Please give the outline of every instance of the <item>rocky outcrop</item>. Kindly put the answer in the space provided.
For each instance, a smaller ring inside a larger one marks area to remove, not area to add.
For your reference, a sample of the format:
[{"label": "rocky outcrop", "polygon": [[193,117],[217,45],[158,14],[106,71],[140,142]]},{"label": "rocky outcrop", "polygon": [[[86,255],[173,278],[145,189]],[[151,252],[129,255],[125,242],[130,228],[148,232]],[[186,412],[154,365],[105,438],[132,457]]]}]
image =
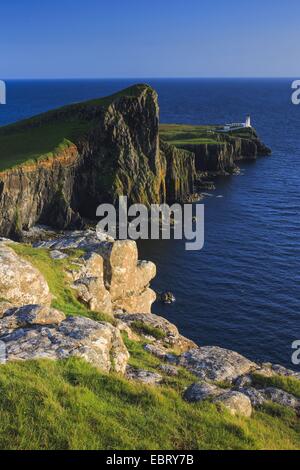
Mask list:
[{"label": "rocky outcrop", "polygon": [[46,309],[41,306],[29,305],[22,308],[6,312],[0,323],[0,340],[4,342],[5,346],[6,361],[30,360],[35,359],[65,359],[71,357],[80,357],[100,369],[107,372],[114,370],[121,373],[125,372],[129,355],[118,329],[108,323],[98,322],[82,317],[69,317],[65,319],[64,315],[52,309]]},{"label": "rocky outcrop", "polygon": [[31,264],[16,255],[12,248],[7,245],[7,242],[2,241],[0,244],[0,318],[8,308],[20,306],[28,304],[36,304],[41,303],[44,305],[50,305],[52,297],[50,293],[49,288],[44,278],[38,270],[34,268]]},{"label": "rocky outcrop", "polygon": [[259,368],[256,364],[250,361],[236,352],[213,346],[207,346],[193,349],[180,356],[179,360],[179,364],[189,370],[200,378],[205,380],[220,381],[227,381],[231,382],[238,377],[248,373],[249,371]]}]

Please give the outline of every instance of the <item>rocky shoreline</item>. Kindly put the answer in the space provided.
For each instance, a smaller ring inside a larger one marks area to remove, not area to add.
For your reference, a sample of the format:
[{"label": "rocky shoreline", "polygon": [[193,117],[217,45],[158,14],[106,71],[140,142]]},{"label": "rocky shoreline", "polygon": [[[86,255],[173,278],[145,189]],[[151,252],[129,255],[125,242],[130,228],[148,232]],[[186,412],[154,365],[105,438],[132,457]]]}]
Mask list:
[{"label": "rocky shoreline", "polygon": [[[300,374],[278,365],[255,363],[235,352],[213,346],[199,346],[181,335],[176,326],[165,319],[151,313],[151,305],[156,297],[149,285],[155,274],[156,268],[151,262],[139,261],[135,241],[114,241],[104,236],[100,241],[92,231],[59,233],[52,239],[53,233],[43,228],[33,230],[26,238],[32,237],[34,248],[4,238],[0,242],[0,340],[5,347],[5,357],[0,358],[4,362],[44,359],[62,360],[71,357],[83,358],[101,371],[108,373],[115,372],[124,375],[127,379],[157,387],[162,385],[166,377],[176,377],[181,369],[186,369],[194,378],[183,394],[184,400],[193,403],[209,399],[221,409],[225,408],[232,414],[250,417],[253,410],[269,402],[285,406],[300,413],[300,399],[279,387],[268,386],[262,381],[274,377],[290,377],[299,382]],[[40,255],[47,256],[63,270],[65,285],[61,287],[67,290],[71,289],[74,296],[94,317],[67,314],[53,306],[55,296],[42,272],[36,268],[36,260]],[[135,342],[142,343],[145,351],[159,360],[157,371],[140,369],[129,364],[130,355],[124,341],[124,336]],[[25,250],[30,247],[32,260],[20,252],[21,248]],[[96,319],[99,313],[106,313],[105,320]],[[66,263],[71,256],[71,264]]]}]

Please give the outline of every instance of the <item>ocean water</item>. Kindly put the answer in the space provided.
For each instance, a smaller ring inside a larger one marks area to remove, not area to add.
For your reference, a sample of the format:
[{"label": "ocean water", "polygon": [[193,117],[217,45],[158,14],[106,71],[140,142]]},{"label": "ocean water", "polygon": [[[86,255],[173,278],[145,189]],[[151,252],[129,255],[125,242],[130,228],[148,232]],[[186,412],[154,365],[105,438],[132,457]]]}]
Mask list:
[{"label": "ocean water", "polygon": [[[157,264],[158,274],[152,286],[158,290],[171,290],[178,300],[172,305],[154,304],[154,311],[177,324],[183,334],[191,338],[200,345],[217,345],[235,350],[255,360],[276,362],[291,367],[292,341],[300,339],[300,184],[300,108],[291,104],[291,80],[285,79],[244,79],[150,80],[146,80],[160,93],[161,122],[200,124],[243,120],[248,112],[261,137],[273,150],[272,157],[261,158],[254,162],[241,164],[242,175],[220,178],[216,182],[217,189],[204,199],[205,209],[205,246],[200,252],[186,252],[183,241],[149,241],[140,243],[141,258],[152,260]],[[57,81],[7,81],[7,106],[0,106],[0,126],[65,104],[109,94],[136,82],[136,80],[61,80]]]}]

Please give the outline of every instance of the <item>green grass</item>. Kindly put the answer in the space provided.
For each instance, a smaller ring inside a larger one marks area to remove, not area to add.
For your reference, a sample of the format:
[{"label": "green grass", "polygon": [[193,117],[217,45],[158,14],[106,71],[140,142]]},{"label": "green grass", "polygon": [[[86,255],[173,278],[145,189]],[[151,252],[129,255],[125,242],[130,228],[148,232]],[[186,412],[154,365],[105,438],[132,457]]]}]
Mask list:
[{"label": "green grass", "polygon": [[253,374],[253,379],[256,386],[264,388],[265,387],[272,387],[279,388],[299,398],[300,400],[300,381],[295,378],[291,377],[276,376],[272,377],[266,377],[260,374]]},{"label": "green grass", "polygon": [[160,137],[164,140],[173,145],[184,148],[188,145],[221,145],[226,143],[231,137],[250,138],[253,136],[253,131],[248,129],[239,130],[226,133],[220,132],[222,126],[215,125],[197,126],[181,124],[160,124]]},{"label": "green grass", "polygon": [[87,316],[96,320],[102,320],[112,322],[112,318],[100,312],[92,312],[83,304],[76,299],[76,291],[70,287],[66,274],[69,269],[75,270],[79,268],[73,262],[85,252],[80,250],[68,250],[69,257],[65,259],[59,260],[52,259],[47,249],[38,249],[26,244],[12,244],[11,247],[15,252],[34,266],[42,273],[48,284],[50,291],[53,296],[52,306],[68,315],[78,315]]},{"label": "green grass", "polygon": [[299,423],[295,415],[289,412],[282,421],[282,414],[266,409],[257,413],[251,418],[232,417],[227,411],[219,412],[215,406],[209,403],[195,404],[188,404],[181,397],[181,393],[174,387],[167,384],[157,388],[149,387],[130,382],[119,376],[103,374],[82,360],[72,359],[54,362],[45,360],[0,365],[0,449],[106,449],[110,450],[169,449],[187,450],[194,449],[300,449]]},{"label": "green grass", "polygon": [[92,119],[85,111],[94,108],[104,108],[123,97],[129,98],[133,98],[139,94],[143,89],[147,89],[147,85],[136,85],[111,96],[67,106],[6,126],[0,128],[0,171],[12,168],[25,163],[29,164],[41,160],[46,160],[54,157],[62,150],[77,142],[79,138],[83,136],[97,124],[96,118]]},{"label": "green grass", "polygon": [[154,327],[150,325],[146,325],[146,324],[140,321],[135,321],[131,323],[131,328],[135,331],[140,334],[147,335],[149,335],[157,339],[157,340],[164,339],[166,336],[165,332],[159,328]]}]

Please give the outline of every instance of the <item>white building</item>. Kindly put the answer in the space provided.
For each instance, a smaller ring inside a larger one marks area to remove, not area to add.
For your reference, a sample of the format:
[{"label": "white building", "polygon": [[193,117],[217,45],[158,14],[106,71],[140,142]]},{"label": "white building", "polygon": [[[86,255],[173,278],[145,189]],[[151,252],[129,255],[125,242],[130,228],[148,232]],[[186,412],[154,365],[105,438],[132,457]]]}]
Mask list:
[{"label": "white building", "polygon": [[251,125],[251,118],[249,114],[246,118],[246,119],[245,123],[234,123],[226,124],[223,129],[223,131],[227,132],[229,131],[241,129],[249,128],[253,127]]}]

